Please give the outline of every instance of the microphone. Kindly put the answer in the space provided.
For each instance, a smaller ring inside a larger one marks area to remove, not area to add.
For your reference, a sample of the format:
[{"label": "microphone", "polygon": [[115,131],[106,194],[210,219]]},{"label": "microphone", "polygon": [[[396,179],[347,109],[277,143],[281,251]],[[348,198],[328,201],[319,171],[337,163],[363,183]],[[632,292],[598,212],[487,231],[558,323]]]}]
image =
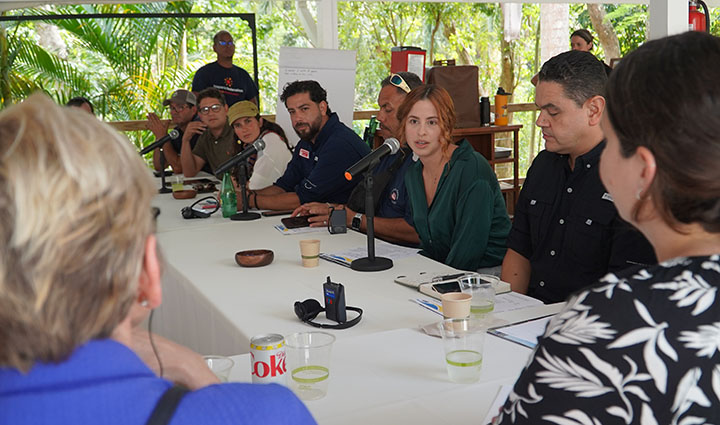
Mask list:
[{"label": "microphone", "polygon": [[234,167],[238,163],[245,160],[254,154],[263,151],[266,145],[266,144],[262,138],[260,138],[251,145],[224,163],[220,165],[214,173],[216,176],[220,176],[230,169]]},{"label": "microphone", "polygon": [[396,154],[400,148],[400,142],[395,138],[387,138],[381,146],[371,152],[346,170],[344,175],[347,180],[350,181],[358,175],[368,169],[371,164],[372,163],[381,159],[389,154]]},{"label": "microphone", "polygon": [[169,133],[165,136],[159,139],[155,142],[148,146],[144,148],[140,151],[140,155],[144,155],[157,148],[159,148],[169,141],[177,139],[180,135],[179,131],[175,129],[171,129]]}]

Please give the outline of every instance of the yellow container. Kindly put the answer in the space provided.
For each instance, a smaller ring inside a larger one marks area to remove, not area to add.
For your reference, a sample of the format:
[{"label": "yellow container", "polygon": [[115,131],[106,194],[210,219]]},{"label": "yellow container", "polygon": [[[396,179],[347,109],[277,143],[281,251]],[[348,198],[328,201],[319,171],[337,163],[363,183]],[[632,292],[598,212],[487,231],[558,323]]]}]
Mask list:
[{"label": "yellow container", "polygon": [[508,125],[509,121],[507,108],[508,100],[509,95],[495,95],[495,120],[494,124],[497,126],[504,126]]}]

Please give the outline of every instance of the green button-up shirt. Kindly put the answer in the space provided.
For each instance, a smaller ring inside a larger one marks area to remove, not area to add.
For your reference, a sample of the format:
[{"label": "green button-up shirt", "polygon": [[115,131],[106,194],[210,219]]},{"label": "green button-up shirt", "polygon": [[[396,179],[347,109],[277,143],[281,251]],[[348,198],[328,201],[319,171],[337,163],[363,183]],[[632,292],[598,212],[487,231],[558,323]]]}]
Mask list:
[{"label": "green button-up shirt", "polygon": [[422,174],[423,164],[419,160],[408,168],[405,179],[415,227],[421,242],[422,254],[453,267],[464,270],[469,270],[500,265],[506,252],[506,239],[511,227],[504,200],[495,174],[486,159],[472,148],[468,141],[463,139],[453,153],[440,178],[432,204],[428,207]]}]

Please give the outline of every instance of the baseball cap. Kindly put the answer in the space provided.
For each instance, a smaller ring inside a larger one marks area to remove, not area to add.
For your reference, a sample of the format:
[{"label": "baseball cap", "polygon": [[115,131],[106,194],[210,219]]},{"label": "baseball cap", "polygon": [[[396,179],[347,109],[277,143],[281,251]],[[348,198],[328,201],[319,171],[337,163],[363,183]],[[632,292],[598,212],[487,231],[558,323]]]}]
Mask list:
[{"label": "baseball cap", "polygon": [[193,93],[187,90],[181,89],[173,92],[170,98],[163,101],[163,106],[167,106],[171,103],[180,104],[186,104],[184,103],[190,104],[194,106],[197,104],[196,97]]},{"label": "baseball cap", "polygon": [[228,122],[231,124],[238,119],[244,117],[255,117],[260,113],[257,107],[252,101],[242,101],[234,104],[229,108],[228,113]]}]

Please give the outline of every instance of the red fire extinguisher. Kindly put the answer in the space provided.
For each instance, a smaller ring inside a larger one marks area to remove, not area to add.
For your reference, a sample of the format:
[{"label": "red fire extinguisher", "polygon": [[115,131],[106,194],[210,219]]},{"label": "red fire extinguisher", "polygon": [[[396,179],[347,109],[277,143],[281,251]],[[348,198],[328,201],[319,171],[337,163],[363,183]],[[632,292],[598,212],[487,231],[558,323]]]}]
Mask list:
[{"label": "red fire extinguisher", "polygon": [[[700,0],[689,0],[689,30],[692,30],[705,32],[709,32],[710,25],[709,12],[708,8],[704,1]],[[704,13],[700,10],[699,5],[704,9]]]}]

